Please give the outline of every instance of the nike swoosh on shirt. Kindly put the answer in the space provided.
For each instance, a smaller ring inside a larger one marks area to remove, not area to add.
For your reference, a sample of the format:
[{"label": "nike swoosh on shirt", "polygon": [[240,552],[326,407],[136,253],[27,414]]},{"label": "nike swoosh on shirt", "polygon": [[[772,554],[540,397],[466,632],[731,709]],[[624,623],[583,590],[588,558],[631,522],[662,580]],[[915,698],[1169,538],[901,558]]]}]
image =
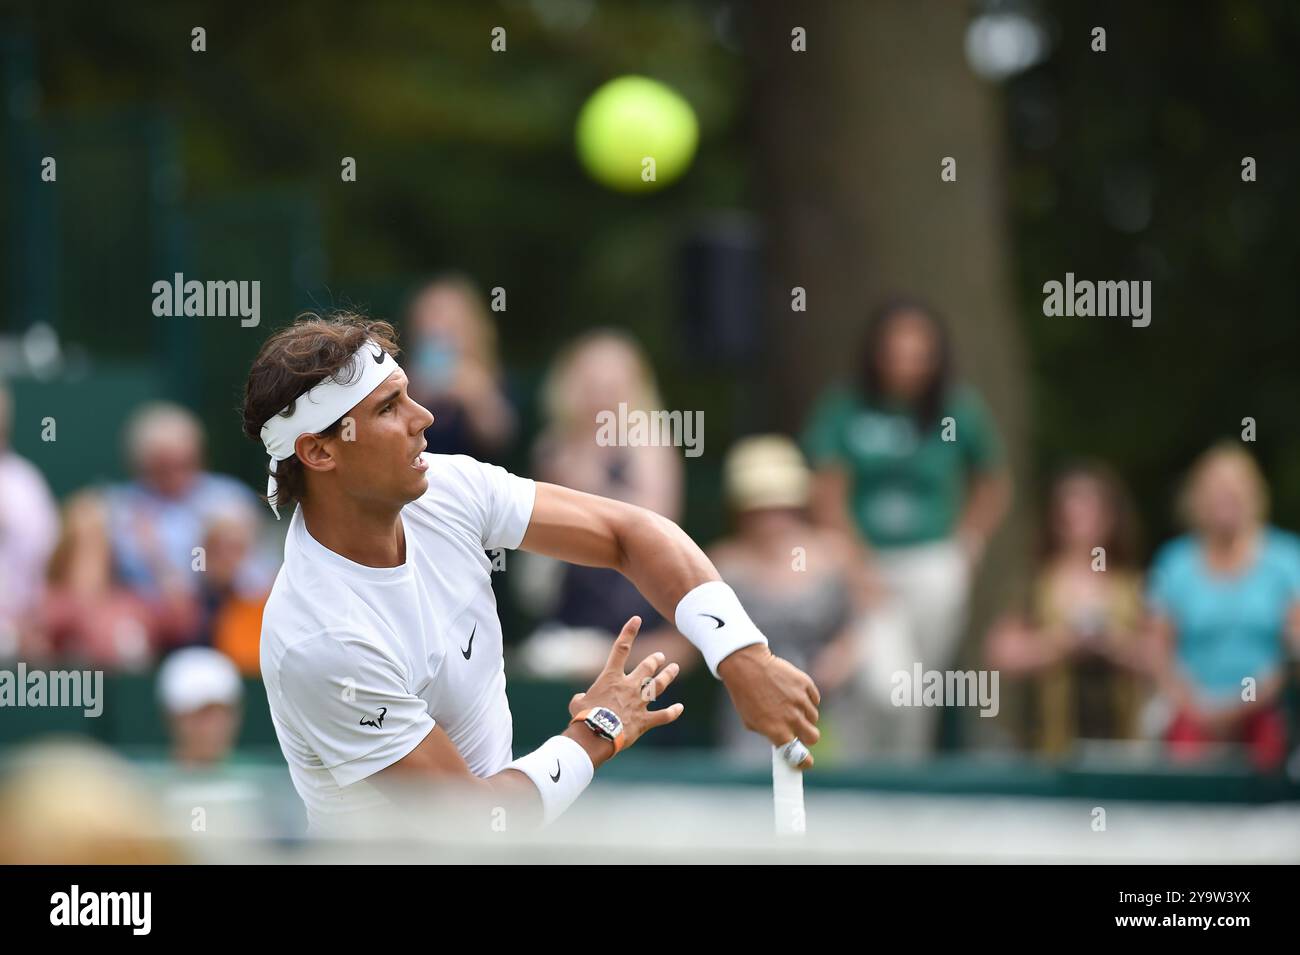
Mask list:
[{"label": "nike swoosh on shirt", "polygon": [[469,660],[471,656],[473,642],[476,631],[477,624],[475,623],[467,648],[462,648],[461,651],[464,659]]}]

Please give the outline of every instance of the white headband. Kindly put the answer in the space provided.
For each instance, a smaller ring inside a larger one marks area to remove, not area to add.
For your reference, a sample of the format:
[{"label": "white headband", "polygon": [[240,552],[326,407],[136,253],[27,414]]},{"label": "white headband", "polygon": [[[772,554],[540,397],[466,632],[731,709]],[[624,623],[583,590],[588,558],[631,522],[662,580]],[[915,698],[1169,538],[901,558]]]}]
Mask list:
[{"label": "white headband", "polygon": [[328,377],[295,400],[293,413],[286,415],[284,410],[273,416],[261,428],[260,435],[270,457],[267,496],[277,519],[279,515],[275,500],[278,486],[274,475],[279,462],[294,457],[296,439],[304,434],[316,434],[330,426],[363,400],[399,368],[394,359],[375,341],[368,339],[353,355],[348,364],[332,377]]}]

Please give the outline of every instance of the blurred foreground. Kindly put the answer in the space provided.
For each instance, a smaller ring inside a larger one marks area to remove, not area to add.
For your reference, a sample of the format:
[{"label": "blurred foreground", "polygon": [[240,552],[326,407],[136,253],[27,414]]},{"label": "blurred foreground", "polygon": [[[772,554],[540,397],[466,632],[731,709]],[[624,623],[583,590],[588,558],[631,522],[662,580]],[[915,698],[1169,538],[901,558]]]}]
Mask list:
[{"label": "blurred foreground", "polygon": [[[800,838],[774,836],[771,776],[757,767],[736,767],[702,753],[637,754],[595,782],[578,807],[544,831],[516,832],[499,806],[455,807],[416,793],[423,811],[394,810],[380,826],[344,839],[321,841],[301,839],[301,806],[282,767],[252,764],[218,773],[183,772],[155,762],[133,765],[84,742],[31,747],[7,763],[0,791],[0,863],[171,862],[232,863],[410,862],[635,863],[803,862],[1300,863],[1300,805],[1268,801],[1289,795],[1247,772],[1192,777],[1170,768],[1164,779],[1124,770],[1124,758],[1114,753],[1105,766],[1048,772],[1017,760],[952,758],[923,766],[881,765],[870,771],[814,771],[806,780],[807,835]],[[1179,793],[1195,793],[1203,802],[1187,802]]]}]

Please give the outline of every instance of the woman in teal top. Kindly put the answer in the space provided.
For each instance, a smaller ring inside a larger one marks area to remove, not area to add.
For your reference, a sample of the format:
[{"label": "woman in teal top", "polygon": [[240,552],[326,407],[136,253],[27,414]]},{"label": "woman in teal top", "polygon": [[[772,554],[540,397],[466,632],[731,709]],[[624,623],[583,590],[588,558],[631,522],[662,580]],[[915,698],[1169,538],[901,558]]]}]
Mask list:
[{"label": "woman in teal top", "polygon": [[[1009,503],[1010,488],[997,435],[982,402],[972,390],[954,384],[950,343],[942,323],[930,308],[913,300],[894,300],[879,308],[869,320],[856,384],[830,388],[817,403],[803,435],[803,444],[817,472],[813,509],[820,522],[846,530],[859,541],[890,605],[875,618],[892,622],[889,633],[866,639],[867,667],[885,675],[921,662],[925,669],[948,669],[963,630],[970,576]],[[897,731],[893,750],[923,753],[930,745],[928,719],[922,715]]]},{"label": "woman in teal top", "polygon": [[1275,769],[1285,756],[1286,732],[1279,701],[1285,677],[1288,633],[1294,634],[1300,611],[1300,538],[1266,525],[1267,487],[1254,461],[1239,445],[1222,445],[1207,451],[1192,469],[1184,502],[1185,515],[1194,532],[1167,543],[1156,556],[1151,573],[1149,599],[1156,638],[1159,684],[1176,713],[1165,735],[1175,756],[1197,756],[1211,743],[1244,743],[1258,768]]}]

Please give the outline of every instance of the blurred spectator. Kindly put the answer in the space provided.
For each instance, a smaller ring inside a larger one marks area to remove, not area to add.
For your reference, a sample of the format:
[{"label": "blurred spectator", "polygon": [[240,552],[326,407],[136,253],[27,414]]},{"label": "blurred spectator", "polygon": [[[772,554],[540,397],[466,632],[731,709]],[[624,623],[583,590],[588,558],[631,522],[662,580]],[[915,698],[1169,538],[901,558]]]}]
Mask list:
[{"label": "blurred spectator", "polygon": [[252,558],[258,528],[256,514],[243,506],[237,506],[220,513],[209,523],[204,538],[205,569],[200,576],[200,601],[201,620],[197,642],[218,649],[233,661],[241,673],[251,676],[260,675],[259,648],[262,610],[269,592],[260,582],[240,573]]},{"label": "blurred spectator", "polygon": [[141,669],[149,666],[161,647],[192,631],[196,621],[192,605],[182,600],[168,605],[153,604],[115,581],[105,505],[97,493],[84,491],[72,496],[64,506],[61,535],[49,564],[47,588],[35,627],[25,639],[24,655],[32,659],[52,657],[106,669]]},{"label": "blurred spectator", "polygon": [[0,781],[0,865],[74,865],[173,864],[189,861],[181,847],[164,833],[157,792],[131,763],[101,744],[82,740],[60,740],[29,744],[18,751],[6,765],[6,773]]},{"label": "blurred spectator", "polygon": [[[803,442],[815,467],[814,510],[819,523],[848,530],[859,538],[886,600],[872,614],[867,646],[878,689],[888,693],[888,675],[920,662],[925,669],[944,670],[951,666],[963,630],[970,582],[988,539],[1005,514],[1011,490],[994,427],[977,394],[954,383],[948,335],[936,315],[923,304],[900,299],[882,306],[869,320],[855,387],[833,387],[820,399],[807,425]],[[932,745],[935,708],[881,710],[891,727],[890,748],[909,753],[926,752]]]},{"label": "blurred spectator", "polygon": [[[1244,742],[1255,765],[1261,769],[1277,768],[1285,756],[1286,728],[1279,701],[1284,681],[1287,631],[1294,621],[1300,594],[1300,538],[1267,525],[1268,494],[1266,482],[1253,458],[1237,444],[1228,443],[1211,448],[1192,466],[1182,501],[1183,516],[1192,532],[1166,544],[1156,555],[1151,573],[1149,596],[1157,647],[1161,690],[1175,712],[1166,734],[1173,756],[1191,758],[1205,753],[1207,743]],[[1253,696],[1246,690],[1248,677],[1253,685]]]},{"label": "blurred spectator", "polygon": [[177,771],[158,774],[153,781],[163,806],[168,829],[187,839],[199,834],[199,841],[211,859],[221,859],[222,843],[238,845],[301,829],[300,807],[285,799],[291,796],[257,771],[257,762],[242,756],[236,746],[243,723],[243,683],[233,660],[211,647],[188,647],[172,653],[158,670],[157,693],[171,742],[171,767]]},{"label": "blurred spectator", "polygon": [[243,688],[239,673],[232,661],[219,651],[206,647],[189,647],[174,652],[167,659],[158,672],[158,692],[160,703],[168,721],[174,762],[193,769],[216,767],[233,753],[242,720],[241,707]]},{"label": "blurred spectator", "polygon": [[[653,373],[639,345],[624,333],[598,329],[576,339],[555,360],[542,387],[546,425],[534,448],[534,472],[537,479],[636,504],[675,520],[680,518],[684,469],[680,450],[669,446],[603,446],[596,441],[598,412],[618,412],[620,402],[632,410],[652,411],[663,408]],[[530,560],[528,576],[533,579],[533,609],[548,619],[549,641],[559,640],[562,631],[576,632],[590,654],[573,645],[564,651],[592,657],[598,669],[608,651],[608,642],[632,615],[642,616],[642,634],[663,625],[663,619],[626,578],[612,569]],[[559,575],[559,581],[536,582],[539,567]],[[598,659],[593,656],[598,645],[604,646]],[[542,644],[533,642],[532,651],[540,651]]]},{"label": "blurred spectator", "polygon": [[1126,488],[1108,467],[1082,464],[1064,471],[1051,484],[1029,614],[1007,618],[993,629],[988,648],[989,665],[1007,676],[1032,676],[1035,693],[1034,744],[1043,754],[1063,755],[1076,739],[1136,738],[1147,662],[1142,636],[1143,601],[1141,576],[1136,569],[1136,520]]},{"label": "blurred spectator", "polygon": [[[215,515],[234,506],[257,507],[257,499],[244,484],[232,478],[202,471],[203,439],[202,427],[194,415],[178,405],[160,402],[143,406],[131,417],[126,429],[126,452],[134,480],[108,491],[109,529],[117,570],[124,585],[149,600],[171,603],[193,595],[198,587],[194,570],[195,548],[201,545],[205,527]],[[262,569],[251,563],[240,571],[259,575]]]},{"label": "blurred spectator", "polygon": [[29,626],[42,598],[46,563],[55,545],[58,533],[58,517],[55,501],[44,478],[34,465],[11,450],[10,443],[13,415],[11,396],[5,386],[0,382],[0,659],[12,657],[18,652],[21,632]]},{"label": "blurred spectator", "polygon": [[534,447],[534,463],[540,479],[634,503],[676,520],[682,507],[683,468],[680,450],[664,446],[624,447],[596,443],[598,415],[602,412],[617,412],[622,402],[630,413],[635,410],[650,412],[664,408],[653,371],[639,343],[624,333],[606,328],[588,332],[570,343],[555,359],[541,388],[545,426]]},{"label": "blurred spectator", "polygon": [[517,426],[516,415],[505,394],[498,360],[497,337],[492,317],[476,285],[463,276],[453,275],[429,283],[414,296],[407,310],[410,394],[433,414],[435,419],[425,433],[430,453],[467,454],[481,460],[496,461],[514,437]]},{"label": "blurred spectator", "polygon": [[[724,465],[725,499],[734,517],[734,532],[711,547],[709,554],[724,579],[734,588],[756,625],[768,638],[772,652],[811,674],[828,697],[844,682],[852,665],[853,631],[849,625],[866,597],[855,575],[855,547],[841,533],[813,526],[807,513],[812,476],[795,442],[781,435],[760,435],[739,440],[728,452]],[[770,757],[771,745],[764,737],[745,729],[729,701],[719,712],[720,740],[732,755],[757,761]],[[669,655],[683,664],[700,659],[698,654],[681,653]]]}]

